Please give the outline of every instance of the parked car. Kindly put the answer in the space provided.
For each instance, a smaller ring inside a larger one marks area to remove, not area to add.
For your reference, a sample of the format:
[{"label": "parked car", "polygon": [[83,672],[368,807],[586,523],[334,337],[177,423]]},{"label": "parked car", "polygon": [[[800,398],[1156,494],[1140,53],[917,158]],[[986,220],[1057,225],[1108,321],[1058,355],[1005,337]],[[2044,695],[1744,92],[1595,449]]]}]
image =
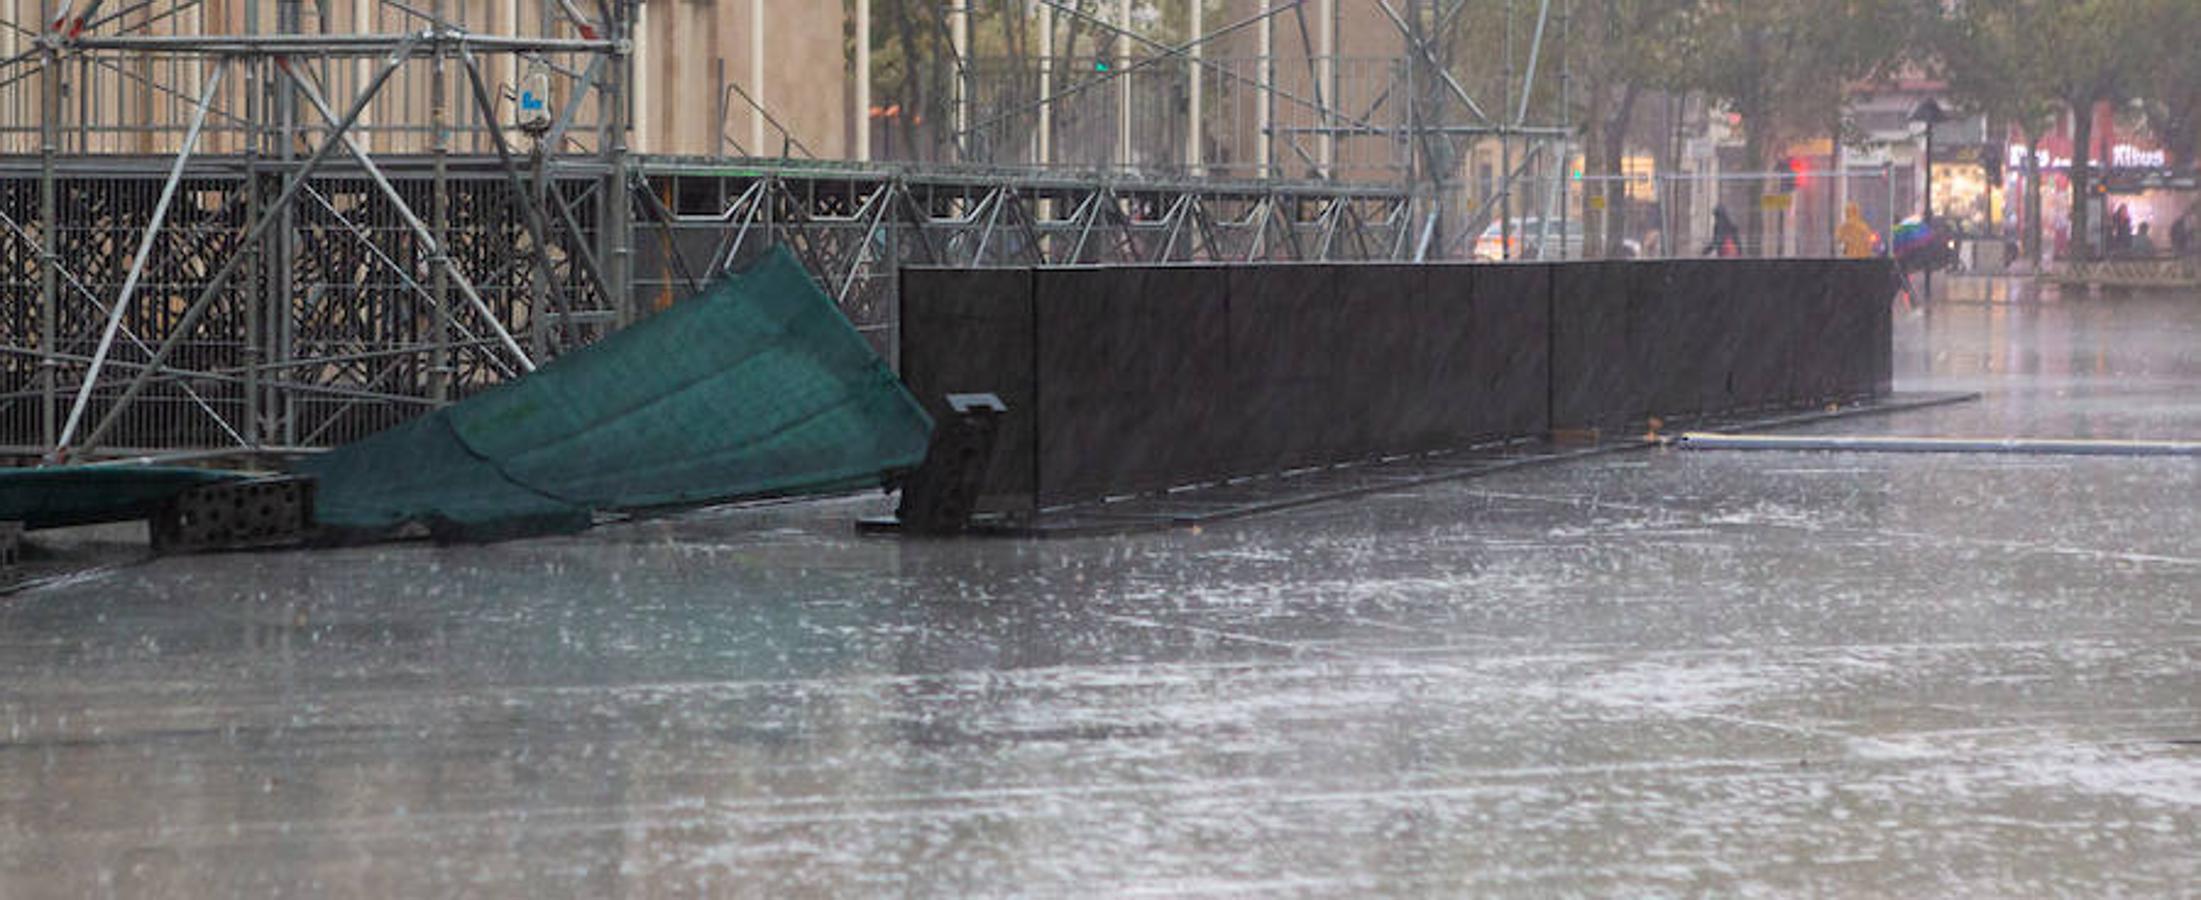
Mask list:
[{"label": "parked car", "polygon": [[[1513,220],[1509,244],[1500,222],[1493,221],[1476,240],[1471,257],[1480,261],[1558,259],[1584,259],[1585,236],[1582,221],[1572,219],[1552,225],[1553,235],[1560,238],[1549,254],[1541,252],[1545,235],[1541,218],[1531,217]],[[1637,258],[1641,253],[1641,244],[1633,239],[1623,239],[1623,258]]]}]

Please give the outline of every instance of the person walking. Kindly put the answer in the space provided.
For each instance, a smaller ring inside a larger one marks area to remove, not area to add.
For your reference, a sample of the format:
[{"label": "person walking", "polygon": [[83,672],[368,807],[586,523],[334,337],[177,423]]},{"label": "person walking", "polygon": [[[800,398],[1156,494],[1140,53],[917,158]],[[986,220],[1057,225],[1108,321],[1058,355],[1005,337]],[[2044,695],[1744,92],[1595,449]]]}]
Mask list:
[{"label": "person walking", "polygon": [[2157,249],[2150,235],[2151,223],[2143,221],[2138,226],[2137,231],[2128,247],[2129,254],[2136,257],[2149,257],[2154,255]]},{"label": "person walking", "polygon": [[2175,255],[2183,257],[2189,254],[2193,249],[2193,230],[2191,226],[2191,212],[2181,215],[2172,225],[2169,237],[2171,247]]},{"label": "person walking", "polygon": [[1856,203],[1850,203],[1846,206],[1844,219],[1837,228],[1836,238],[1842,258],[1856,259],[1867,258],[1874,254],[1879,238],[1863,218],[1860,205]]},{"label": "person walking", "polygon": [[1715,219],[1710,242],[1700,252],[1705,255],[1714,255],[1726,258],[1740,257],[1740,230],[1732,220],[1724,206],[1716,206],[1714,212]]}]

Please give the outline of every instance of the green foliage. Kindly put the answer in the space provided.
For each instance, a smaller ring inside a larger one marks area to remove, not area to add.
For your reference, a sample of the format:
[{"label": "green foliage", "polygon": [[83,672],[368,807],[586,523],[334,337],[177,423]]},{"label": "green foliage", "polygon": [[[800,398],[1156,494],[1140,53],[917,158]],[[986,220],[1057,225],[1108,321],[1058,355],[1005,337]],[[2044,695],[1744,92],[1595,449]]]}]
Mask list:
[{"label": "green foliage", "polygon": [[1930,60],[1948,81],[1953,98],[1967,107],[2036,134],[2062,106],[2048,60],[2060,53],[2056,31],[2062,0],[1970,0],[1959,14],[1934,22],[1928,35],[1935,56]]},{"label": "green foliage", "polygon": [[2094,110],[2100,103],[2139,99],[2149,122],[2181,158],[2191,161],[2195,124],[2201,113],[2201,64],[2194,63],[2194,45],[2201,40],[2201,5],[2191,0],[1969,0],[1937,31],[1933,49],[1954,93],[1974,107],[2033,131],[2058,111],[2075,116],[2070,225],[2083,254],[2089,216],[2084,202],[2092,179],[2090,152]]},{"label": "green foliage", "polygon": [[[978,100],[988,114],[1029,108],[1040,99],[1030,63],[1051,50],[1042,28],[1041,0],[873,0],[872,69],[875,103],[901,109],[894,123],[904,151],[925,158],[943,158],[952,135],[943,125],[951,120],[957,62],[952,49],[952,10],[967,5],[970,17],[966,64],[996,92]],[[1051,53],[1058,58],[1080,61],[1075,68],[1058,69],[1057,91],[1080,81],[1110,77],[1108,60],[1123,53],[1144,57],[1146,49],[1112,31],[1119,9],[1117,0],[1053,0],[1055,25]],[[1133,0],[1132,30],[1146,40],[1173,45],[1185,41],[1188,29],[1187,0]],[[1202,0],[1211,29],[1218,26],[1229,5],[1227,0]],[[1003,73],[1020,65],[1025,71]]]},{"label": "green foliage", "polygon": [[2141,63],[2134,85],[2152,128],[2176,161],[2188,167],[2201,163],[2201,53],[2195,50],[2201,42],[2201,2],[2190,0],[2144,0],[2141,31],[2145,38]]},{"label": "green foliage", "polygon": [[1699,91],[1721,100],[1741,116],[1752,158],[1763,165],[1769,152],[1783,139],[1828,134],[1854,84],[1883,76],[1916,54],[1931,13],[1911,0],[1699,0],[1664,33],[1673,44],[1676,62],[1670,86]]}]

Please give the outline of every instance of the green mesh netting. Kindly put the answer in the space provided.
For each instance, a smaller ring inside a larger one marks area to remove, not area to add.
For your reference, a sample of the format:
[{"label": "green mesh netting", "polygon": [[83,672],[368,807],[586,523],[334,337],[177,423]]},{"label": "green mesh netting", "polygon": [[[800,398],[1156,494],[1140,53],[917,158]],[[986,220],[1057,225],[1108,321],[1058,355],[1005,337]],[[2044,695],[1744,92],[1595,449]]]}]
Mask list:
[{"label": "green mesh netting", "polygon": [[419,522],[445,540],[486,540],[585,529],[595,510],[626,510],[861,488],[922,462],[932,425],[916,401],[784,248],[776,248],[748,271],[708,286],[701,294],[508,384],[295,467],[319,480],[316,511],[323,528],[365,537]]}]

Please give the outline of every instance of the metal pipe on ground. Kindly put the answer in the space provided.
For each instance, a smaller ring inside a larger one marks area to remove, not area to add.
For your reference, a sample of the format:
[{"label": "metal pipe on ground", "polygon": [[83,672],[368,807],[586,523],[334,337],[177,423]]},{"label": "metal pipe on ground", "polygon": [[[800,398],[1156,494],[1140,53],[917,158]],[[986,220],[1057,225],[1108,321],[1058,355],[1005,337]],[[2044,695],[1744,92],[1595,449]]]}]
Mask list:
[{"label": "metal pipe on ground", "polygon": [[1691,433],[1676,438],[1674,445],[1682,449],[1721,450],[1922,453],[1992,453],[1996,454],[2201,457],[2201,441],[2064,439],[2012,437],[2004,438],[1967,438],[1883,436],[1833,436]]}]

